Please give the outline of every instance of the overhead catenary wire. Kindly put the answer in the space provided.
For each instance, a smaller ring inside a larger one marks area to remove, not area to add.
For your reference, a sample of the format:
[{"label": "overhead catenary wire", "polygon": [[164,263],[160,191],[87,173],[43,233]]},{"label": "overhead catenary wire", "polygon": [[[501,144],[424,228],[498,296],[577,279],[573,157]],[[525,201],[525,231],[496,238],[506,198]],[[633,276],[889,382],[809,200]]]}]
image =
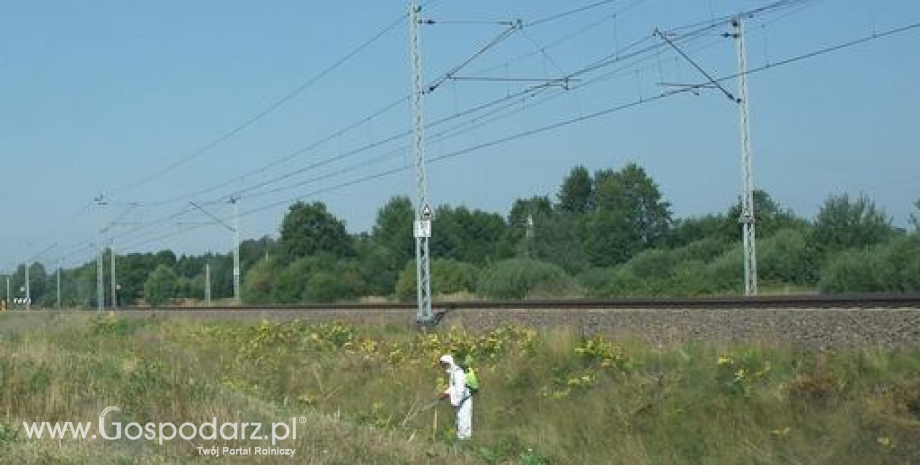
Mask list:
[{"label": "overhead catenary wire", "polygon": [[[264,181],[259,182],[254,185],[237,189],[232,195],[238,196],[262,187],[291,178],[297,175],[365,151],[409,135],[409,131],[405,130],[380,141],[370,143],[348,152],[312,163],[308,166],[287,172]],[[444,73],[427,86],[429,92],[435,89],[442,83],[452,78],[455,73],[469,64],[474,59],[484,53],[502,40],[520,24],[512,26],[461,63]],[[478,111],[491,105],[501,103],[507,99],[516,98],[529,92],[529,89],[524,91],[498,99],[470,110],[427,124],[426,128],[433,127],[455,118],[464,116],[472,111]],[[342,135],[342,130],[306,147],[298,150],[283,158],[286,160],[307,152],[322,144]],[[409,97],[404,97],[375,113],[377,113],[391,109],[395,105],[404,101]],[[567,83],[573,79],[568,77],[550,81]],[[630,8],[646,0],[637,0],[626,8]],[[349,130],[360,125],[357,123],[350,126]],[[594,5],[606,4],[612,2],[602,2]],[[620,58],[627,58],[633,55],[625,55]],[[633,46],[628,46],[625,50],[630,50]],[[185,200],[180,197],[172,200]],[[607,66],[611,62],[607,62],[602,66]],[[647,37],[640,42],[648,41]],[[209,193],[215,189],[208,189]],[[557,19],[563,17],[557,15]],[[466,79],[461,77],[460,81]],[[366,117],[363,121],[370,119]]]},{"label": "overhead catenary wire", "polygon": [[[265,190],[258,190],[248,193],[246,198],[251,199],[279,193],[329,179],[370,166],[380,161],[385,161],[399,155],[408,154],[412,146],[404,145],[368,159],[363,159],[358,163],[344,167],[332,172],[326,173],[292,183]],[[461,135],[494,119],[482,120],[487,116],[509,108],[514,108],[513,114],[519,112],[518,99],[492,110],[488,113],[460,123],[443,131],[435,133],[427,138],[429,144],[436,144],[444,140]],[[342,154],[338,161],[359,152],[355,151],[350,153]],[[356,150],[362,151],[365,147]]]},{"label": "overhead catenary wire", "polygon": [[763,25],[771,25],[782,21],[802,12],[807,9],[813,7],[826,0],[811,0],[809,1],[803,1],[801,5],[792,9],[789,11],[774,18],[762,22]]},{"label": "overhead catenary wire", "polygon": [[390,22],[371,37],[364,41],[331,64],[289,92],[274,101],[241,123],[189,154],[178,159],[161,169],[112,191],[112,194],[126,192],[158,178],[200,157],[255,124],[322,80],[400,25],[406,20],[408,14],[402,14],[395,20]]},{"label": "overhead catenary wire", "polygon": [[49,232],[38,238],[45,238],[52,237],[56,233],[67,228],[78,220],[86,215],[87,211],[91,208],[89,202],[80,207],[62,221],[50,229]]},{"label": "overhead catenary wire", "polygon": [[[327,143],[397,107],[408,100],[409,96],[403,96],[358,121],[307,146],[285,155],[266,165],[237,176],[221,183],[188,193],[165,199],[141,202],[134,202],[150,207],[172,203],[184,203],[191,199],[197,199],[201,196],[235,184],[252,176],[264,173],[296,157],[309,152]],[[538,20],[529,24],[543,24],[610,3],[618,0],[610,0],[594,3]],[[429,88],[436,87],[459,69],[464,66],[496,44],[487,44],[462,64],[443,74],[429,85]],[[648,0],[636,0],[617,12],[621,13]],[[402,17],[388,26],[378,36],[383,34],[393,27],[401,23]],[[512,22],[507,21],[499,23],[508,25],[513,29],[520,26],[521,22]],[[426,9],[437,1],[433,0],[421,6]],[[363,47],[380,37],[376,36],[361,46]],[[557,44],[550,44],[543,48],[547,49]],[[503,36],[510,31],[504,31],[499,37]],[[341,61],[347,60],[344,56]],[[359,53],[357,48],[354,53]]]},{"label": "overhead catenary wire", "polygon": [[[150,225],[154,225],[159,224],[164,220],[168,221],[176,218],[183,215],[189,211],[187,209],[171,215],[162,219],[151,222]],[[266,183],[261,183],[261,185],[265,185],[271,182],[275,182],[279,179],[277,178]],[[629,57],[629,55],[620,55],[619,59],[624,59]],[[488,104],[480,106],[480,108],[487,108]],[[335,157],[332,161],[336,159],[342,159],[345,157]],[[139,231],[134,230],[128,232],[135,233]],[[329,178],[327,176],[322,176],[321,179]],[[609,66],[610,62],[603,64]],[[291,176],[285,176],[282,178],[287,178]],[[299,183],[296,185],[301,185],[305,183]],[[297,170],[302,172],[307,170]],[[320,165],[324,165],[328,163],[323,163]],[[444,118],[447,120],[451,118]],[[315,165],[310,167],[316,167]]]},{"label": "overhead catenary wire", "polygon": [[[275,184],[277,179],[251,186],[244,192],[238,191],[239,195],[245,193],[249,199],[278,193],[330,178],[336,175],[362,167],[367,167],[373,162],[408,153],[411,147],[406,144],[364,161],[350,167],[338,170],[330,174],[325,174],[265,190],[258,189]],[[518,94],[513,98],[509,97],[501,101],[509,101],[485,114],[457,124],[452,127],[436,133],[428,137],[429,144],[435,144],[445,139],[459,135],[467,131],[459,131],[465,126],[469,126],[494,113],[509,108],[517,108],[519,98],[527,98],[531,94],[535,95],[542,89],[535,89]],[[366,151],[403,138],[407,134],[402,133],[391,136],[387,139],[366,145],[321,161],[297,171],[284,176],[287,179],[311,170],[320,164],[325,165],[348,158]],[[456,119],[457,115],[452,115],[451,117],[442,119],[427,127],[432,128],[441,123]],[[493,105],[478,108],[480,109],[492,107]],[[460,113],[469,113],[469,111]]]},{"label": "overhead catenary wire", "polygon": [[[577,29],[573,32],[553,40],[542,47],[543,50],[548,50],[559,46],[573,39],[582,35],[611,20],[610,16],[605,16]],[[541,50],[535,50],[507,60],[502,64],[483,69],[473,71],[474,74],[486,74],[494,72],[508,65],[515,64],[541,53]],[[650,0],[636,0],[614,12],[613,16],[620,15]],[[525,30],[527,28],[525,23]]]},{"label": "overhead catenary wire", "polygon": [[[654,45],[630,54],[621,54],[614,60],[607,60],[573,74],[575,75],[595,70],[615,62],[629,58],[654,49]],[[312,165],[307,168],[314,168],[325,165],[332,161],[343,159],[346,157],[334,157],[321,163]],[[285,175],[259,184],[258,186],[263,186],[284,179],[291,177],[290,175]],[[171,220],[188,212],[188,210],[184,210],[167,217],[164,220]],[[296,170],[299,173],[308,171],[309,169]],[[488,108],[489,104],[482,105],[478,108]],[[637,44],[646,41],[648,38],[636,42]],[[630,50],[633,46],[629,46],[622,50]],[[362,150],[353,151],[347,155],[359,152]],[[161,221],[155,221],[150,224],[157,224]],[[322,176],[323,180],[329,176]],[[305,183],[297,183],[298,186]],[[374,146],[379,144],[368,144]],[[445,118],[446,121],[452,118]],[[693,35],[689,33],[685,35]]]},{"label": "overhead catenary wire", "polygon": [[822,0],[780,0],[752,9],[692,23],[665,30],[663,32],[673,35],[678,35],[685,30],[696,30],[700,28],[711,29],[715,27],[719,27],[735,18],[740,17],[750,18],[770,12],[791,9],[803,5]]},{"label": "overhead catenary wire", "polygon": [[[306,166],[292,170],[260,182],[234,190],[232,195],[240,196],[269,185],[289,179],[296,176],[367,151],[399,140],[410,135],[409,130],[402,130],[381,139],[335,155],[313,162]],[[518,98],[532,92],[532,89],[526,89],[513,94],[509,95],[487,102],[428,123],[424,126],[427,130],[435,128],[445,123],[473,114]]]},{"label": "overhead catenary wire", "polygon": [[557,20],[579,13],[616,2],[621,0],[602,0],[597,2],[572,9],[525,23],[527,27],[533,27]]},{"label": "overhead catenary wire", "polygon": [[[509,37],[514,33],[523,29],[525,24],[522,20],[515,20],[498,23],[508,26],[505,30],[466,60],[461,63],[446,73],[427,88],[428,93],[432,92],[445,82],[445,81],[456,78],[456,73],[463,69],[475,59],[500,43]],[[563,18],[568,16],[604,5],[612,3],[620,0],[603,0],[598,2],[571,10],[560,13],[534,21],[526,23],[527,27],[533,27]],[[432,20],[422,21],[426,24],[438,24]]]},{"label": "overhead catenary wire", "polygon": [[377,110],[355,122],[320,139],[277,158],[268,164],[234,177],[226,181],[188,193],[172,197],[167,199],[144,202],[145,205],[154,206],[187,201],[215,191],[225,187],[234,185],[254,175],[264,173],[293,159],[304,154],[311,152],[321,146],[330,142],[400,106],[408,100],[408,96],[404,96],[385,105]]},{"label": "overhead catenary wire", "polygon": [[[287,154],[264,166],[237,176],[229,180],[199,190],[165,199],[134,203],[141,203],[147,206],[154,206],[179,202],[184,203],[189,200],[231,185],[254,175],[263,173],[296,157],[311,151],[380,116],[394,109],[408,100],[409,96],[403,96],[342,129],[335,132],[307,146]],[[458,65],[445,73],[426,86],[432,91],[479,56],[505,39],[509,35],[520,28],[523,23],[519,21],[493,21],[484,23],[506,25],[508,29]],[[531,26],[543,24],[607,4],[613,3],[619,0],[606,0],[581,7],[528,23]],[[373,38],[362,44],[359,48],[367,46],[394,27],[402,23],[402,15],[399,20],[391,24]],[[429,20],[428,24],[441,24],[472,23],[474,22],[440,21]],[[621,13],[648,0],[636,0],[618,12]],[[293,97],[302,90],[295,89],[285,101]],[[423,4],[423,8],[430,6],[434,1]],[[359,53],[360,49],[355,49],[351,55]],[[550,44],[543,48],[547,49],[557,44]],[[347,61],[349,57],[344,57],[339,61]]]},{"label": "overhead catenary wire", "polygon": [[[536,128],[519,132],[515,134],[474,145],[430,158],[429,163],[438,163],[470,153],[487,148],[521,139],[545,132],[551,131],[651,103],[690,91],[686,88],[662,93],[658,95],[617,105],[588,114],[563,120]],[[853,47],[865,43],[899,34],[920,28],[920,21],[873,34],[784,59],[767,65],[749,69],[746,74],[751,75],[830,53]],[[326,187],[295,197],[269,203],[246,211],[240,214],[245,216],[257,213],[296,201],[304,200],[313,196],[396,174],[411,169],[410,164],[367,175]],[[721,82],[739,77],[742,73],[731,73],[714,79]],[[710,83],[706,82],[688,86],[688,88],[701,88]],[[174,232],[151,240],[161,240],[175,236]],[[151,242],[133,245],[136,246],[146,245]]]},{"label": "overhead catenary wire", "polygon": [[665,42],[673,48],[687,61],[696,69],[708,79],[710,83],[717,87],[726,97],[733,101],[737,101],[736,97],[729,91],[712,77],[710,73],[703,68],[694,60],[668,38],[667,35],[656,29],[655,34],[657,35]]},{"label": "overhead catenary wire", "polygon": [[507,28],[478,50],[459,64],[452,68],[426,87],[425,93],[429,93],[433,92],[441,85],[452,77],[458,72],[467,66],[478,57],[490,50],[505,40],[521,28],[521,21],[518,20],[511,23]]},{"label": "overhead catenary wire", "polygon": [[[217,147],[267,116],[313,86],[366,49],[385,35],[403,23],[408,16],[407,14],[401,14],[397,19],[389,23],[370,38],[361,43],[336,61],[289,92],[274,101],[244,121],[188,155],[182,157],[163,168],[121,187],[111,190],[112,194],[129,192],[135,188],[150,182],[190,162]],[[430,6],[439,0],[430,0],[423,5]],[[76,218],[80,216],[82,210],[72,215]],[[87,203],[86,208],[90,208]],[[72,221],[68,220],[68,224]]]},{"label": "overhead catenary wire", "polygon": [[[513,140],[514,139],[509,139],[505,138],[507,139],[496,141],[489,142],[486,146],[490,146],[507,141]],[[324,192],[331,189],[335,189],[335,186],[331,186],[333,187],[323,189]],[[522,135],[518,134],[515,138],[526,137],[526,135]],[[371,179],[375,179],[381,176],[373,175]],[[474,148],[471,150],[477,150],[480,148],[484,148],[485,146]],[[845,47],[847,44],[842,44],[844,45],[838,46],[838,48]],[[783,63],[779,62],[770,67],[779,65]],[[352,185],[357,182],[350,182],[346,185]],[[588,117],[596,117],[592,115],[588,115]],[[895,31],[890,33],[896,33],[900,31]],[[451,156],[458,156],[456,153]],[[752,70],[752,72],[756,72],[758,70]],[[866,41],[864,39],[858,42]],[[800,57],[796,59],[805,59]],[[702,87],[700,84],[697,88]],[[724,79],[730,78],[729,76]],[[888,36],[888,33],[884,34]],[[646,101],[651,100],[650,98]],[[573,122],[569,124],[574,124]],[[183,211],[180,215],[184,213]],[[910,27],[904,28],[906,29]]]}]

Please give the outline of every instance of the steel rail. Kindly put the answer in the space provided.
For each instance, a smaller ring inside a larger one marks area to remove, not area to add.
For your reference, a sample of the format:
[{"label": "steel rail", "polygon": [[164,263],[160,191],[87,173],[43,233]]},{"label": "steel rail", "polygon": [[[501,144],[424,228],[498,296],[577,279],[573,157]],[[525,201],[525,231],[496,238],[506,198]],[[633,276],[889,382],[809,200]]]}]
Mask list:
[{"label": "steel rail", "polygon": [[[920,308],[920,293],[895,294],[792,295],[779,295],[744,297],[735,296],[660,298],[637,297],[633,298],[599,299],[592,298],[580,299],[479,300],[473,301],[435,301],[432,306],[435,311],[513,309],[554,310],[563,311],[586,309],[602,310],[607,309],[754,309],[793,308],[797,309],[822,308]],[[236,312],[271,311],[275,310],[284,311],[410,311],[415,309],[415,304],[390,302],[376,303],[347,303],[240,306],[178,306],[156,307],[129,307],[129,310],[152,310],[178,312],[202,310]]]}]

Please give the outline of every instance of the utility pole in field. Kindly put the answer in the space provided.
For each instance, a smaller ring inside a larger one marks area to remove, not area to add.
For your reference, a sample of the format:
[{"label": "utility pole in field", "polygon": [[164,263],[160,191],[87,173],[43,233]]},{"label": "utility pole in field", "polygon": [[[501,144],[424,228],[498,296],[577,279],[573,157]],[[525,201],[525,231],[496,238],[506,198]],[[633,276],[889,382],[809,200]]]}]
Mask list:
[{"label": "utility pole in field", "polygon": [[104,250],[102,236],[104,232],[103,219],[103,207],[106,203],[103,196],[101,194],[93,200],[97,206],[97,217],[100,237],[98,241],[97,270],[97,311],[101,312],[104,308],[105,295],[104,284]]},{"label": "utility pole in field", "polygon": [[116,278],[115,261],[114,238],[112,238],[110,242],[110,268],[111,290],[111,306],[112,310],[117,310],[117,289]]},{"label": "utility pole in field", "polygon": [[61,269],[62,265],[60,260],[58,260],[57,273],[57,292],[56,307],[59,311],[61,308]]},{"label": "utility pole in field", "polygon": [[229,202],[234,206],[234,226],[228,224],[223,220],[203,208],[194,202],[188,201],[192,206],[204,213],[218,223],[234,233],[233,264],[233,281],[234,301],[238,306],[240,303],[240,261],[239,255],[240,235],[238,197],[230,197]]},{"label": "utility pole in field", "polygon": [[40,252],[28,258],[26,261],[24,273],[25,281],[23,290],[25,294],[25,307],[27,311],[31,309],[31,293],[30,272],[31,264],[47,253],[49,251],[57,246],[57,242],[49,246]]},{"label": "utility pole in field", "polygon": [[233,205],[234,215],[234,225],[232,229],[234,233],[233,268],[233,282],[234,300],[236,305],[241,305],[241,279],[240,258],[240,254],[239,250],[240,246],[240,226],[239,203],[239,197],[231,197],[229,202]]},{"label": "utility pole in field", "polygon": [[752,161],[753,153],[750,135],[750,127],[748,103],[746,50],[745,46],[742,17],[738,16],[731,20],[732,32],[721,35],[735,40],[738,68],[738,97],[733,94],[673,42],[666,33],[656,29],[655,33],[666,43],[673,48],[698,71],[708,79],[708,84],[685,86],[685,90],[694,90],[700,88],[716,88],[739,107],[741,153],[740,151],[742,185],[740,222],[742,231],[745,295],[754,296],[758,294],[756,255],[756,238],[755,229],[753,168]]},{"label": "utility pole in field", "polygon": [[210,264],[205,264],[205,297],[206,305],[210,307],[212,302],[211,301],[211,285],[210,268]]},{"label": "utility pole in field", "polygon": [[25,281],[24,285],[25,299],[25,308],[28,312],[31,308],[31,302],[30,279],[30,267],[32,259],[31,258],[26,262],[25,267],[24,275]]},{"label": "utility pole in field", "polygon": [[118,307],[118,294],[121,288],[116,279],[116,254],[114,245],[115,241],[114,232],[115,227],[121,225],[139,225],[139,223],[122,221],[124,218],[140,204],[131,202],[128,206],[120,215],[113,215],[113,219],[108,225],[106,229],[112,233],[109,243],[110,261],[110,276],[111,284],[110,288],[111,296],[111,308],[115,311]]},{"label": "utility pole in field", "polygon": [[430,266],[429,243],[431,235],[432,210],[428,202],[427,193],[426,164],[424,150],[423,98],[424,92],[422,81],[422,67],[419,42],[420,8],[413,0],[409,6],[410,50],[412,77],[411,114],[413,133],[413,149],[415,161],[416,187],[416,217],[414,223],[414,234],[416,242],[417,288],[417,299],[418,303],[416,321],[422,327],[430,326],[434,321],[431,306]]},{"label": "utility pole in field", "polygon": [[750,133],[750,124],[748,107],[747,71],[746,52],[742,19],[738,17],[732,20],[733,31],[732,36],[735,40],[739,72],[738,80],[741,154],[742,182],[742,202],[739,220],[742,228],[744,267],[745,294],[749,296],[757,295],[758,291],[754,202],[753,191],[754,191],[752,158],[753,154]]}]

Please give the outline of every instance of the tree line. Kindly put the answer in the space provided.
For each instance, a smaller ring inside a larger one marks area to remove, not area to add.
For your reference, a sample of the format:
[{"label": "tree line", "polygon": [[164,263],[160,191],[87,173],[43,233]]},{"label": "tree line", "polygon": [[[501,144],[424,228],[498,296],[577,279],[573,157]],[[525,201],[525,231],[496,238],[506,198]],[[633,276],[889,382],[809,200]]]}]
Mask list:
[{"label": "tree line", "polygon": [[[567,173],[554,197],[540,196],[514,200],[507,216],[459,206],[443,205],[435,208],[431,245],[432,294],[442,298],[482,298],[676,296],[741,294],[743,287],[739,216],[740,202],[724,212],[676,219],[654,180],[637,164],[631,163],[618,170],[606,169],[592,173],[581,165]],[[366,298],[410,300],[415,296],[415,241],[412,235],[414,208],[408,197],[394,197],[379,209],[371,231],[354,234],[321,202],[291,204],[281,223],[279,235],[241,242],[242,299],[249,304],[351,301]],[[763,191],[755,191],[758,270],[762,292],[920,292],[920,199],[914,205],[910,230],[895,228],[890,217],[868,197],[843,194],[828,197],[814,219],[803,218],[780,205]],[[118,300],[124,305],[201,302],[205,291],[205,266],[210,265],[212,295],[217,299],[232,297],[232,255],[210,253],[197,256],[177,256],[170,250],[117,256]],[[96,262],[62,271],[62,299],[65,306],[95,306]],[[30,268],[32,299],[43,306],[53,306],[56,299],[56,277],[37,262]],[[23,281],[23,265],[11,277],[15,291]]]}]

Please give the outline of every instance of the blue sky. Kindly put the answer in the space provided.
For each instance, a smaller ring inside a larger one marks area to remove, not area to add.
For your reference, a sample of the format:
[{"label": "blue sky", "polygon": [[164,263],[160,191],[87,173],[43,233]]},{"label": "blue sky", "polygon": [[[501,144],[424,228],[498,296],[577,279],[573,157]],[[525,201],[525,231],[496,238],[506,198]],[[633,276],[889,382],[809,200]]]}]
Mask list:
[{"label": "blue sky", "polygon": [[[82,1],[0,1],[0,150],[4,227],[0,229],[0,269],[5,270],[42,251],[41,261],[72,266],[92,259],[95,243],[113,240],[120,253],[171,248],[179,253],[228,252],[232,234],[188,202],[229,223],[232,211],[227,196],[239,195],[243,238],[275,235],[287,205],[295,199],[322,200],[355,232],[369,230],[378,208],[390,197],[415,193],[411,170],[360,181],[412,163],[403,133],[409,128],[409,72],[407,24],[394,24],[406,12],[406,1],[128,2],[109,0]],[[454,74],[461,78],[523,79],[497,82],[447,80],[425,99],[426,122],[446,121],[428,129],[427,156],[442,159],[429,166],[429,194],[433,204],[460,204],[506,214],[514,198],[554,194],[567,170],[579,164],[594,170],[637,162],[655,179],[678,218],[726,210],[740,193],[737,107],[714,89],[656,98],[672,88],[659,83],[699,83],[706,79],[651,32],[712,23],[719,18],[768,5],[772,1],[708,1],[623,0],[604,2],[434,0],[422,13],[437,23],[420,28],[425,80],[430,82],[466,60],[509,27],[500,23],[520,19],[523,25]],[[917,122],[920,30],[914,29],[749,76],[755,184],[800,215],[813,217],[829,194],[867,194],[904,227],[920,190]],[[817,0],[751,17],[745,24],[750,69],[920,21],[920,3],[907,0]],[[681,48],[714,77],[736,73],[734,42],[718,35],[730,29],[721,22],[710,30],[678,29]],[[643,103],[546,132],[538,129],[639,101]],[[395,25],[337,67],[326,70],[390,25]],[[569,87],[539,85],[570,75]],[[480,113],[466,113],[472,107],[501,101]],[[100,210],[92,201],[101,194],[108,204]],[[605,67],[578,73],[605,59]],[[726,89],[735,93],[735,80],[725,80]],[[252,121],[283,98],[283,104]],[[649,50],[630,59],[630,51]]]}]

